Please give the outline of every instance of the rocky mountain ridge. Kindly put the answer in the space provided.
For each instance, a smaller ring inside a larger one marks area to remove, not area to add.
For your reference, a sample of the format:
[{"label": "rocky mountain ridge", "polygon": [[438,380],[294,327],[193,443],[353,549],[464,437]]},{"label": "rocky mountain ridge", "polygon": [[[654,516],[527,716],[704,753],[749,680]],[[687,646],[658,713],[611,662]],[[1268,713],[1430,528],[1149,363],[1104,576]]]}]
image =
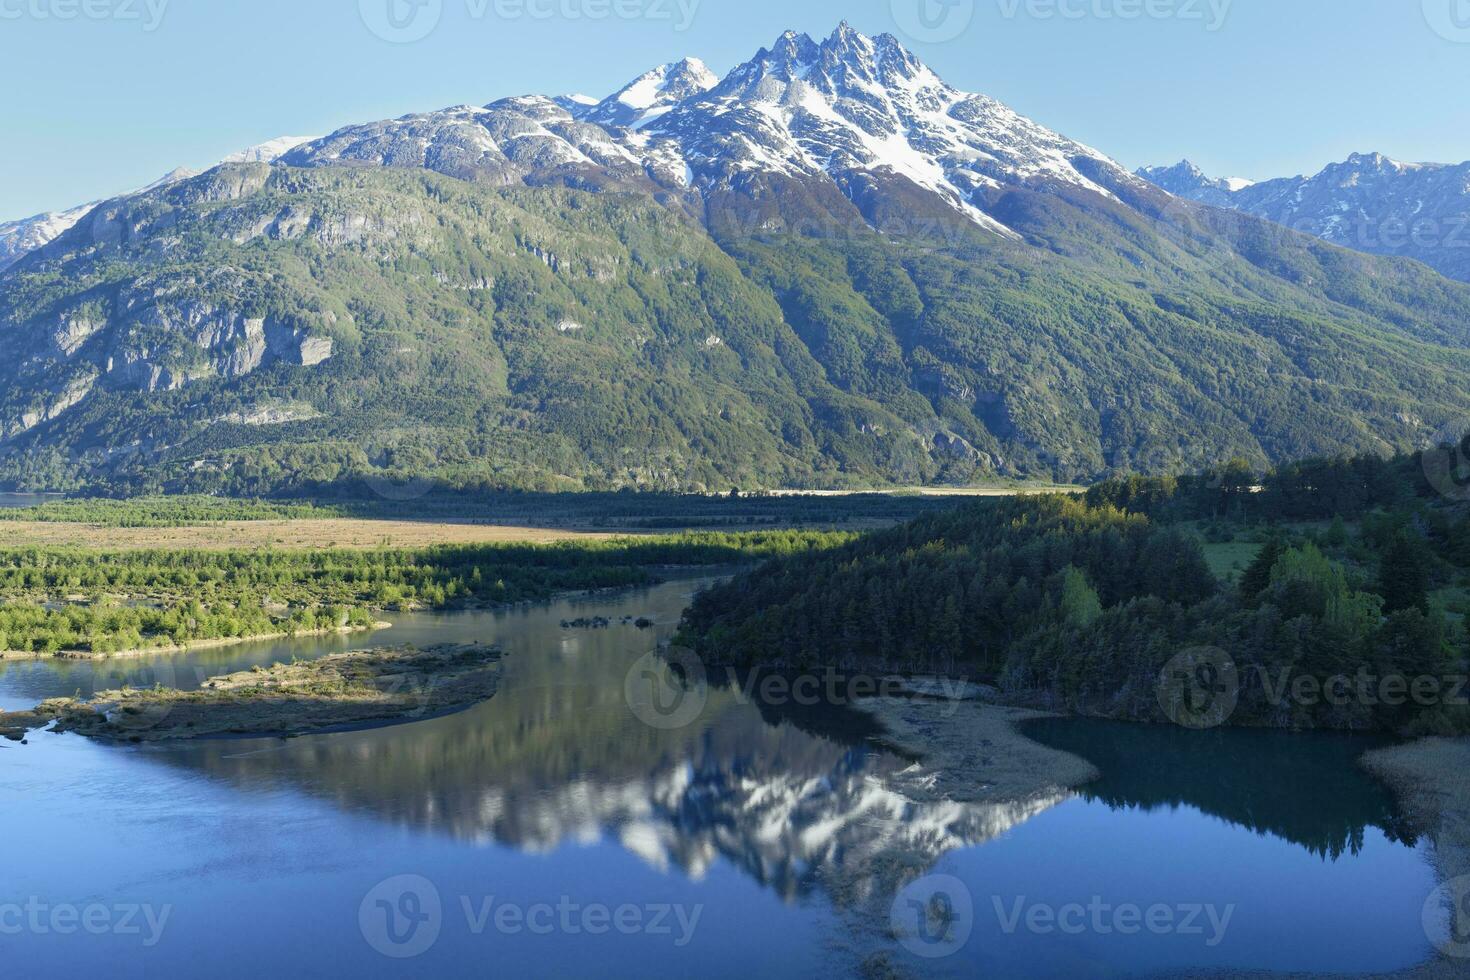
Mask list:
[{"label": "rocky mountain ridge", "polygon": [[1144,168],[1138,174],[1179,196],[1263,218],[1292,231],[1313,235],[1339,246],[1373,254],[1414,258],[1455,279],[1470,282],[1470,164],[1403,163],[1379,153],[1355,153],[1312,176],[1299,176],[1252,183],[1210,179],[1187,161],[1171,168]]}]

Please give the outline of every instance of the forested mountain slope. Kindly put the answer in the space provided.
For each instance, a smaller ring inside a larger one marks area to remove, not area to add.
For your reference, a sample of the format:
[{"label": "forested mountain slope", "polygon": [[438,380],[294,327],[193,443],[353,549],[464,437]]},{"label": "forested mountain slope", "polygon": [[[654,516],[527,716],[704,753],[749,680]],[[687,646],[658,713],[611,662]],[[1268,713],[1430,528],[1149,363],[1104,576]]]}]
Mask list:
[{"label": "forested mountain slope", "polygon": [[1081,481],[1126,471],[1179,471],[1237,455],[1259,465],[1307,454],[1407,450],[1470,409],[1470,290],[1412,262],[1366,256],[1168,195],[1108,160],[984,98],[954,91],[890,38],[870,39],[844,28],[822,43],[791,34],[710,89],[702,78],[629,126],[591,121],[591,107],[533,97],[350,128],[293,150],[278,163],[230,163],[198,177],[101,205],[65,234],[0,275],[0,484],[33,489],[262,491],[366,477],[557,488],[903,485],[1006,477]]}]

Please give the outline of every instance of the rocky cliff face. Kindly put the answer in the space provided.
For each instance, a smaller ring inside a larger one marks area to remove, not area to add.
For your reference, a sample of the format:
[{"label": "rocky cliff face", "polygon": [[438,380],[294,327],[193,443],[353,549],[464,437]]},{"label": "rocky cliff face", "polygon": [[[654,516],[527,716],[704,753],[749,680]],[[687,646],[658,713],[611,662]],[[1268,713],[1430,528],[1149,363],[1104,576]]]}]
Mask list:
[{"label": "rocky cliff face", "polygon": [[258,312],[279,289],[270,276],[228,265],[169,266],[154,259],[155,270],[111,285],[105,282],[108,268],[143,257],[165,258],[182,249],[179,204],[221,204],[262,190],[270,168],[259,164],[217,171],[201,182],[173,188],[172,208],[155,198],[131,198],[101,206],[60,236],[59,247],[77,258],[71,275],[92,286],[61,302],[35,307],[0,303],[0,377],[10,385],[13,396],[0,409],[0,430],[8,439],[55,419],[98,390],[174,391],[206,378],[241,378],[276,363],[309,367],[327,362],[335,350],[329,327],[340,320],[335,311],[326,314]]}]

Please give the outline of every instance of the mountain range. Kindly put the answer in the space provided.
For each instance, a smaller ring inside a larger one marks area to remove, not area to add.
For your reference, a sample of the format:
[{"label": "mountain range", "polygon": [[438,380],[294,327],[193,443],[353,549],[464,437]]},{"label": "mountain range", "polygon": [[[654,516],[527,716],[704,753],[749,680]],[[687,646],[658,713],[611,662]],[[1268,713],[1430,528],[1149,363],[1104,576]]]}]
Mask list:
[{"label": "mountain range", "polygon": [[653,69],[606,99],[525,95],[348,127],[268,159],[245,160],[98,206],[0,275],[0,482],[20,488],[258,492],[363,479],[416,488],[424,480],[549,488],[853,487],[1020,478],[1083,480],[1125,471],[1193,469],[1232,456],[1259,464],[1304,454],[1407,449],[1470,409],[1470,289],[1416,262],[1367,255],[1168,193],[1097,151],[1029,121],[991,98],[954,89],[890,36],[868,37],[844,25],[823,41],[789,32],[721,79],[692,59]]},{"label": "mountain range", "polygon": [[1187,160],[1172,167],[1146,167],[1137,173],[1173,194],[1211,205],[1241,211],[1345,247],[1369,253],[1415,258],[1451,278],[1470,282],[1470,162],[1455,165],[1398,162],[1379,153],[1356,153],[1316,174],[1258,182],[1211,178]]},{"label": "mountain range", "polygon": [[[95,201],[61,211],[48,212],[15,221],[0,223],[0,272],[7,268],[26,254],[42,247],[76,224],[102,202]],[[272,162],[289,150],[312,139],[308,137],[282,137],[253,146],[224,158],[220,163]],[[156,181],[133,193],[139,194],[198,175],[201,171],[180,167]]]}]

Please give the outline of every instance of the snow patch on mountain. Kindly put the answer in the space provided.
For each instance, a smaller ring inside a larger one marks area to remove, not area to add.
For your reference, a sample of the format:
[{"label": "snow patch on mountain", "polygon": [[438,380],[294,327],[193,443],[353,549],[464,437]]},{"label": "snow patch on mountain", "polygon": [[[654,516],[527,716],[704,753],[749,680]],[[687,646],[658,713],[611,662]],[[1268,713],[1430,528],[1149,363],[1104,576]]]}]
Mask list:
[{"label": "snow patch on mountain", "polygon": [[1063,185],[1113,198],[1112,188],[1142,182],[1103,154],[1048,130],[986,96],[963,92],[947,84],[890,35],[867,37],[844,23],[824,42],[790,31],[721,80],[692,57],[652,69],[594,105],[566,96],[505,99],[481,109],[463,106],[348,128],[290,151],[283,160],[298,167],[340,164],[423,167],[466,179],[523,180],[571,179],[655,184],[670,190],[710,193],[732,189],[748,178],[766,175],[833,184],[845,195],[886,187],[902,195],[905,184],[931,195],[951,211],[1004,238],[1020,237],[990,214],[991,197],[1010,188],[1041,189]]},{"label": "snow patch on mountain", "polygon": [[261,143],[225,157],[219,162],[223,164],[238,163],[271,163],[296,147],[319,138],[314,136],[283,136]]},{"label": "snow patch on mountain", "polygon": [[[1137,175],[1174,195],[1227,208],[1230,195],[1243,187],[1234,187],[1229,179],[1215,179],[1209,177],[1190,160],[1186,159],[1170,167],[1145,167],[1137,171]],[[1247,181],[1241,186],[1249,186],[1251,182]]]},{"label": "snow patch on mountain", "polygon": [[697,59],[687,58],[681,61],[660,66],[644,74],[601,102],[589,108],[580,118],[604,126],[634,127],[644,125],[668,112],[679,103],[709,91],[719,83],[719,78]]},{"label": "snow patch on mountain", "polygon": [[861,173],[902,177],[929,191],[978,224],[1009,238],[1017,235],[983,210],[983,193],[991,188],[1061,182],[1111,197],[1113,193],[1084,174],[1078,163],[1110,173],[1120,182],[1132,180],[1120,166],[1095,150],[1057,135],[984,96],[962,92],[950,86],[888,34],[871,39],[845,24],[820,44],[807,35],[789,32],[734,71],[707,94],[684,101],[646,128],[655,145],[662,144],[666,157],[682,159],[702,187],[730,187],[744,172],[764,172],[796,177],[828,176],[843,184]]}]

